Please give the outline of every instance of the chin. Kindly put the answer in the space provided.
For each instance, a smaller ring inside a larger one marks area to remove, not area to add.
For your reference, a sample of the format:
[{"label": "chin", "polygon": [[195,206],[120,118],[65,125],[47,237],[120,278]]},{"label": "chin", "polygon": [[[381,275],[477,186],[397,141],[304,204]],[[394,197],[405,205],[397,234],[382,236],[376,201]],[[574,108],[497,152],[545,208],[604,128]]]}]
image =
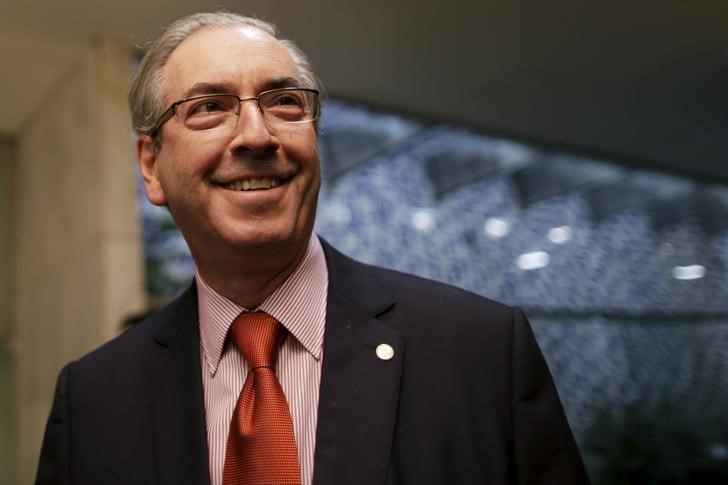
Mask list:
[{"label": "chin", "polygon": [[306,234],[298,233],[294,231],[261,231],[259,227],[257,230],[252,230],[233,238],[231,242],[234,247],[246,250],[253,250],[257,252],[264,249],[273,252],[277,252],[281,250],[290,250],[300,245],[305,243],[308,239],[310,233]]}]

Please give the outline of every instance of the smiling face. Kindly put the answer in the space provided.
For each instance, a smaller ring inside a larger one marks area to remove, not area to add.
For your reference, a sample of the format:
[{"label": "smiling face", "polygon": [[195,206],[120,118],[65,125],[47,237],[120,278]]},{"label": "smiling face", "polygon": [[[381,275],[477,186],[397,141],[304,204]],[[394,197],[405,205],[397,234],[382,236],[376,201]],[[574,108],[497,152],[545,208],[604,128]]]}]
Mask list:
[{"label": "smiling face", "polygon": [[[238,122],[233,128],[195,131],[185,127],[177,116],[171,117],[162,127],[162,144],[158,151],[149,135],[138,137],[137,151],[148,197],[152,203],[168,207],[186,239],[201,274],[210,283],[233,271],[285,271],[287,266],[294,265],[305,251],[313,227],[320,180],[320,173],[315,128],[313,122],[269,125],[263,118],[255,100],[242,102]],[[285,48],[272,36],[254,28],[246,27],[197,31],[181,43],[170,56],[163,70],[165,106],[184,98],[213,91],[249,98],[269,89],[297,85],[300,81],[295,64]]]}]

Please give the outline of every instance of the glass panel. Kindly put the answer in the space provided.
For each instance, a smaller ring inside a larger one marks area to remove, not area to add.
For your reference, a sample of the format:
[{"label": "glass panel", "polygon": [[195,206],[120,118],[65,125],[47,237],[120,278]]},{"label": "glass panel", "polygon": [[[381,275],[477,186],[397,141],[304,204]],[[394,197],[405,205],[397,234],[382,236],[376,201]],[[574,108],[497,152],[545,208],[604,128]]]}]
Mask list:
[{"label": "glass panel", "polygon": [[[698,476],[709,480],[728,476],[728,331],[728,188],[661,173],[631,169],[613,160],[597,160],[505,139],[479,134],[455,126],[432,124],[329,99],[322,116],[320,142],[325,183],[321,193],[316,231],[335,246],[356,259],[444,281],[526,309],[554,377],[567,413],[595,481],[608,481],[619,468],[658,484],[682,476]],[[164,209],[144,210],[150,292],[168,297],[189,281],[193,266]]]}]

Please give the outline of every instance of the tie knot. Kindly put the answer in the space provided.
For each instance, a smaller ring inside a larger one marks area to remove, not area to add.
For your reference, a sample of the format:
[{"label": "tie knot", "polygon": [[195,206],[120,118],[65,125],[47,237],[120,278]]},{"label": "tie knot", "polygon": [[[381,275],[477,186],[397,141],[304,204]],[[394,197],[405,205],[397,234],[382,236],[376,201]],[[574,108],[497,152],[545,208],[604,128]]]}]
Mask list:
[{"label": "tie knot", "polygon": [[248,363],[250,370],[260,367],[267,367],[274,368],[280,342],[284,334],[284,327],[269,314],[260,311],[256,312],[244,312],[233,321],[231,331],[233,341]]}]

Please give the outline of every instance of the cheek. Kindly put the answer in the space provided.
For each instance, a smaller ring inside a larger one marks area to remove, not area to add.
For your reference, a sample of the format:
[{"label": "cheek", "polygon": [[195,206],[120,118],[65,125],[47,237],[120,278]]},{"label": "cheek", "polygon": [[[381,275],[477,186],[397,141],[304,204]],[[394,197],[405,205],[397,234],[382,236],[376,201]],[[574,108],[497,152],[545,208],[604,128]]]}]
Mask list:
[{"label": "cheek", "polygon": [[316,158],[314,170],[313,185],[315,196],[317,196],[321,185],[321,176],[320,163],[318,159],[319,158]]},{"label": "cheek", "polygon": [[306,180],[306,192],[312,191],[317,192],[320,186],[321,182],[320,164],[315,133],[312,129],[310,133],[306,132],[288,135],[280,138],[282,146],[286,153],[287,158],[299,166]]},{"label": "cheek", "polygon": [[298,126],[296,130],[287,131],[278,135],[281,144],[290,157],[296,160],[303,165],[310,165],[314,162],[318,163],[318,155],[317,138],[316,133],[312,125],[308,125],[304,130],[302,126]]},{"label": "cheek", "polygon": [[182,137],[178,140],[170,141],[168,146],[164,147],[167,151],[164,164],[160,167],[163,173],[161,175],[171,189],[192,188],[214,170],[217,161],[220,157],[220,149],[212,143],[196,140],[187,140]]},{"label": "cheek", "polygon": [[319,156],[316,144],[306,147],[302,150],[300,158],[303,170],[309,173],[310,183],[316,188],[320,187],[321,172]]},{"label": "cheek", "polygon": [[305,189],[307,202],[313,201],[314,205],[316,199],[317,199],[321,184],[321,173],[319,160],[316,152],[306,159],[306,165],[304,169],[307,173],[307,186]]}]

